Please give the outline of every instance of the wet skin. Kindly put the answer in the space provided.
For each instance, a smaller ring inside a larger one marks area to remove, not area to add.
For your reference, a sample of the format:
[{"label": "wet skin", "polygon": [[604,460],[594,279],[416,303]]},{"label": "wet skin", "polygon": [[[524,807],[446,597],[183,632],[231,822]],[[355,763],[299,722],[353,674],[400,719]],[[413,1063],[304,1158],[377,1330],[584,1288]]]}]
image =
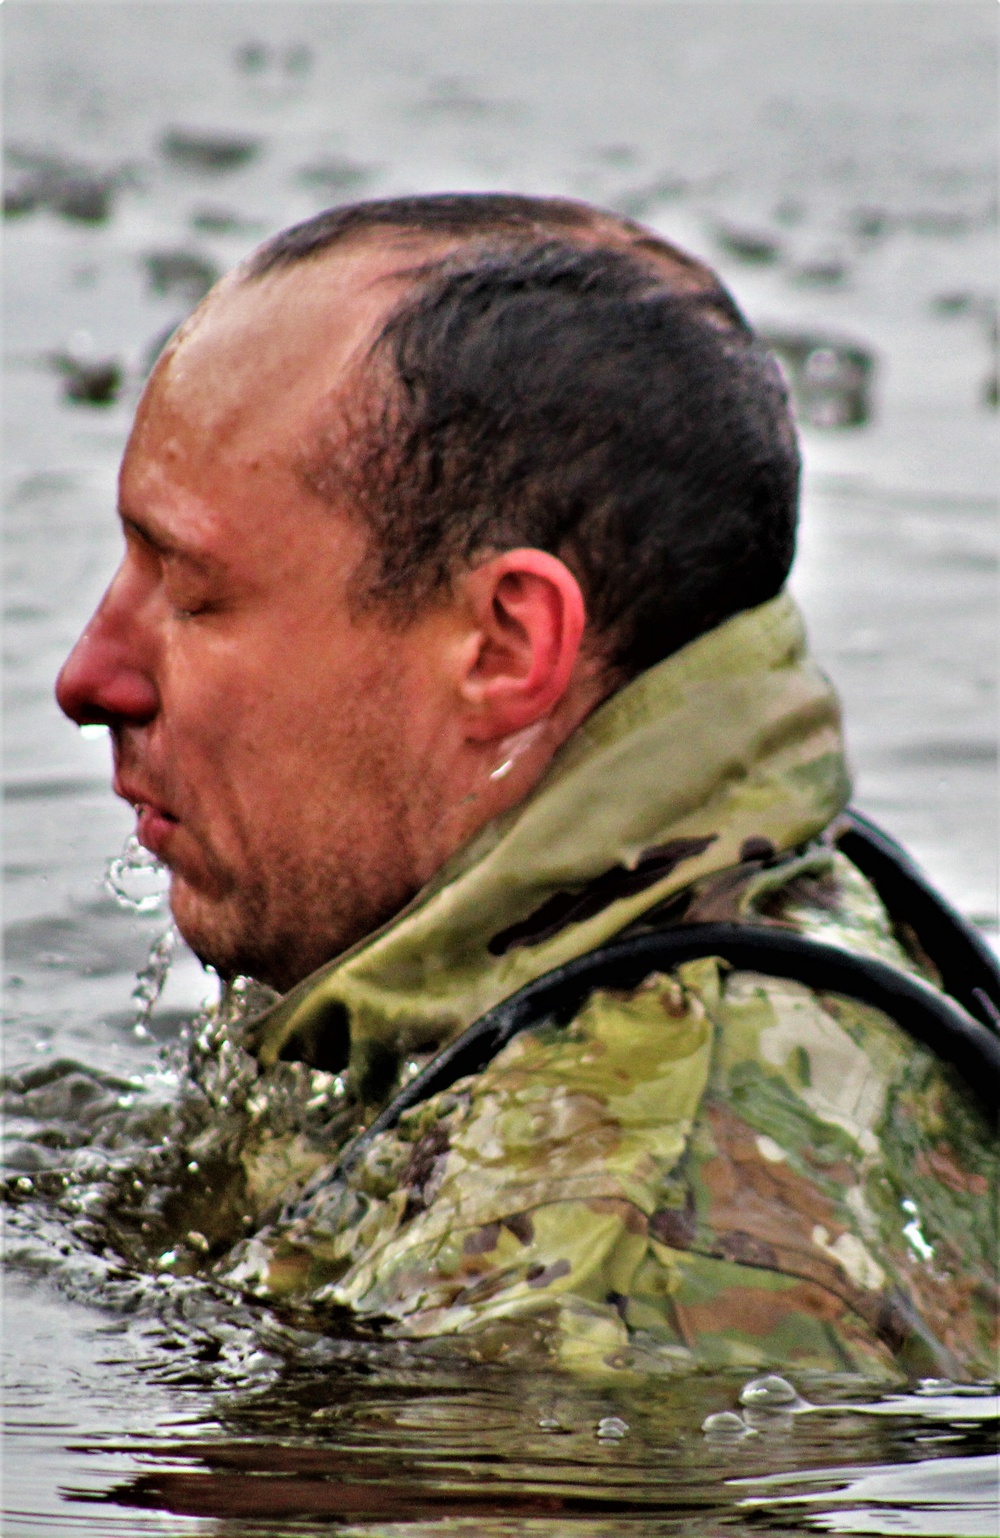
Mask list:
[{"label": "wet skin", "polygon": [[126,551],[110,586],[60,674],[56,697],[71,720],[111,726],[117,793],[136,807],[138,837],[172,869],[171,906],[180,930],[199,955],[226,976],[247,972],[284,990],[395,914],[469,836],[537,784],[553,753],[605,692],[598,667],[580,645],[585,619],[580,589],[565,564],[537,549],[506,552],[482,561],[404,625],[381,608],[357,603],[369,537],[348,503],[310,491],[301,471],[339,405],[361,389],[356,366],[408,280],[400,274],[434,248],[384,236],[253,282],[226,278],[172,343],[144,393],[121,468],[119,506]]}]

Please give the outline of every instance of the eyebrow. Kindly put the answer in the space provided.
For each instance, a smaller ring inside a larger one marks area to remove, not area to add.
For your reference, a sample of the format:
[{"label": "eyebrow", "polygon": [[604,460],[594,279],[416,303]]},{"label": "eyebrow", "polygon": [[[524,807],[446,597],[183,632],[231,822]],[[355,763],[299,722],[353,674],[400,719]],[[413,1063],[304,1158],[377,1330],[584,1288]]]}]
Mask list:
[{"label": "eyebrow", "polygon": [[123,530],[137,536],[141,542],[161,555],[185,561],[206,571],[219,570],[220,563],[214,556],[194,550],[171,537],[153,520],[138,516],[120,507],[118,513]]}]

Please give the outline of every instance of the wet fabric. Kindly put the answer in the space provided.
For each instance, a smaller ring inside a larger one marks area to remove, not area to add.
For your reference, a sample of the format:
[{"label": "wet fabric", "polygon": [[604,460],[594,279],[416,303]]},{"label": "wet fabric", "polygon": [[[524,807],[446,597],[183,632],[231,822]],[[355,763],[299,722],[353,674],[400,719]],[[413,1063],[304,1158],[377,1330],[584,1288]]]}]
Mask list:
[{"label": "wet fabric", "polygon": [[[264,1295],[304,1297],[345,1306],[411,1335],[470,1332],[501,1354],[527,1331],[565,1364],[608,1368],[649,1361],[964,1376],[995,1371],[997,1302],[996,1141],[949,1071],[877,1009],[705,958],[625,993],[595,992],[569,1025],[543,1022],[514,1039],[484,1070],[407,1112],[345,1176],[335,1173],[335,1150],[278,1160],[248,1146],[243,1159],[262,1200],[294,1196],[311,1174],[306,1199],[243,1246],[225,1274]],[[263,1065],[298,1053],[341,1065],[356,1127],[368,1122],[403,1081],[482,1012],[530,980],[624,931],[719,919],[779,924],[936,981],[928,959],[907,943],[867,881],[834,846],[828,830],[848,797],[835,696],[807,654],[801,624],[786,594],[703,637],[614,696],[572,738],[533,797],[481,833],[394,922],[295,990],[259,1020],[254,1037]]]}]

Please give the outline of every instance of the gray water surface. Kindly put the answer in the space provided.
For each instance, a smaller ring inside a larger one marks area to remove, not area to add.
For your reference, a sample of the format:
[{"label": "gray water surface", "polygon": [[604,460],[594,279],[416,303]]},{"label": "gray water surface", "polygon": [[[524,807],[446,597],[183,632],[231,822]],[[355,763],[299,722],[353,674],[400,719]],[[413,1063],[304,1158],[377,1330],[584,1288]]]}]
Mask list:
[{"label": "gray water surface", "polygon": [[[848,1408],[773,1418],[728,1438],[701,1431],[707,1414],[737,1410],[745,1376],[628,1377],[579,1384],[525,1363],[479,1360],[463,1343],[411,1346],[267,1315],[190,1278],[144,1273],[115,1255],[108,1202],[161,1137],[186,1072],[177,1038],[214,984],[181,949],[152,1016],[136,1030],[135,979],[167,920],[120,909],[101,882],[132,821],[109,792],[107,742],[61,720],[50,698],[54,674],[117,561],[113,479],[139,387],[157,342],[188,311],[203,284],[273,230],[343,198],[449,188],[502,188],[583,196],[638,216],[715,263],[754,322],[868,348],[875,364],[869,421],[852,427],[803,426],[807,486],[795,579],[816,650],[843,695],[859,805],[905,841],[952,900],[995,941],[997,920],[995,411],[989,406],[995,330],[995,8],[981,3],[617,4],[114,4],[7,0],[7,264],[6,909],[9,1226],[6,1232],[4,1534],[450,1534],[995,1533],[994,1401],[929,1384],[905,1402],[846,1379],[795,1383],[806,1400]],[[105,362],[120,371],[118,398],[102,406],[68,399],[73,373]]]}]

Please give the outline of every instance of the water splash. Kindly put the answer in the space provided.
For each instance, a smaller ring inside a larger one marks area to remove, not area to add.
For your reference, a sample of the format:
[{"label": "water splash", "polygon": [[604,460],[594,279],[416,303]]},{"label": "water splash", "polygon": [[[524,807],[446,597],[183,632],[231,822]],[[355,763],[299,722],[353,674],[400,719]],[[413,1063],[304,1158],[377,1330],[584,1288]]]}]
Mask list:
[{"label": "water splash", "polygon": [[136,1008],[136,1017],[133,1027],[134,1034],[141,1039],[149,1037],[148,1025],[156,1005],[164,989],[179,937],[176,927],[172,924],[152,945],[145,965],[139,970],[131,996]]},{"label": "water splash", "polygon": [[108,862],[104,883],[107,890],[121,906],[135,912],[146,914],[162,910],[169,891],[170,872],[154,855],[140,844],[133,833],[127,840],[120,855]]},{"label": "water splash", "polygon": [[[120,855],[107,862],[104,886],[121,906],[135,913],[150,914],[162,911],[169,892],[170,872],[154,855],[140,844],[134,833],[127,838]],[[133,1030],[138,1039],[147,1039],[149,1021],[165,986],[179,937],[176,927],[172,924],[152,945],[146,962],[138,973],[132,993],[136,1014]]]}]

